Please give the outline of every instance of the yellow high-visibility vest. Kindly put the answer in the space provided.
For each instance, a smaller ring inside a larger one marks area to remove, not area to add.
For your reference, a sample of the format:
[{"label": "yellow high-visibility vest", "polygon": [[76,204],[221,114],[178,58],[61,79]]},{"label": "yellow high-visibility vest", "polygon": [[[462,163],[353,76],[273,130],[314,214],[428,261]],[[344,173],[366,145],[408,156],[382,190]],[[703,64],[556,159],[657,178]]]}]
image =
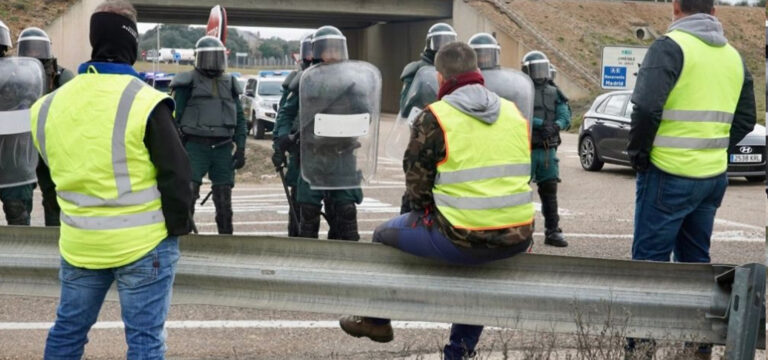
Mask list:
[{"label": "yellow high-visibility vest", "polygon": [[146,85],[135,77],[128,75],[86,73],[76,77],[60,89],[38,100],[31,109],[31,127],[35,145],[50,169],[52,180],[56,184],[57,200],[61,208],[61,225],[59,245],[62,256],[72,266],[94,269],[113,268],[134,262],[156,247],[167,235],[156,178],[157,173],[144,142],[146,127],[151,112],[161,102],[171,100],[168,96]]},{"label": "yellow high-visibility vest", "polygon": [[499,118],[491,125],[463,113],[443,100],[428,106],[437,119],[444,133],[447,156],[438,164],[433,194],[437,210],[456,228],[475,230],[485,230],[500,229],[531,224],[534,219],[534,209],[531,189],[529,185],[531,170],[531,153],[528,123],[513,103],[502,99]]},{"label": "yellow high-visibility vest", "polygon": [[741,92],[744,79],[744,70],[742,60],[738,52],[728,44],[718,47],[710,45],[690,34],[677,29],[665,35],[678,44],[682,50],[684,59],[681,73],[663,108],[662,120],[658,129],[650,154],[652,163],[665,172],[675,175],[693,178],[705,178],[718,175],[727,171],[729,138],[731,125]]}]

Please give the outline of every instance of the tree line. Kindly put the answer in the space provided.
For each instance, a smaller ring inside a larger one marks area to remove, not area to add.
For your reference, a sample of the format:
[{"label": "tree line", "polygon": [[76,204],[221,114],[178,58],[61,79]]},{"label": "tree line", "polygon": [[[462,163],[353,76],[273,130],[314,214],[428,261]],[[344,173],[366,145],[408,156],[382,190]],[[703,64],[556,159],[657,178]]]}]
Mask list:
[{"label": "tree line", "polygon": [[[267,39],[261,39],[259,33],[242,32],[230,27],[225,45],[230,51],[229,61],[235,61],[235,53],[248,53],[251,58],[283,58],[299,51],[299,41],[288,41],[282,38],[274,37]],[[203,27],[170,24],[160,26],[160,48],[184,48],[193,49],[197,41],[206,34]],[[157,26],[140,35],[139,52],[157,48]],[[246,37],[252,39],[250,45]]]}]

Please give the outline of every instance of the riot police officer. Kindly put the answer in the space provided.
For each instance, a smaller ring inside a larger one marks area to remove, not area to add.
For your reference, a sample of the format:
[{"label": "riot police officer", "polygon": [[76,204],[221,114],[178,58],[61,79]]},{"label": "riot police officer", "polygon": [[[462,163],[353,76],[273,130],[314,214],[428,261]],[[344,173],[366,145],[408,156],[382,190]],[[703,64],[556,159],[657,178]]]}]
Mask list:
[{"label": "riot police officer", "polygon": [[176,104],[176,118],[191,162],[193,175],[192,180],[193,194],[198,198],[203,176],[207,173],[212,183],[213,200],[216,210],[216,223],[219,234],[233,234],[231,197],[234,184],[234,170],[244,167],[245,161],[246,124],[239,95],[243,92],[233,75],[225,73],[227,64],[226,49],[221,41],[215,37],[205,36],[195,44],[195,70],[176,75],[171,84]]},{"label": "riot police officer", "polygon": [[[299,82],[303,71],[312,65],[312,33],[304,36],[301,41],[300,55],[301,61],[299,65],[300,69],[292,71],[286,78],[282,85],[283,89],[283,94],[279,102],[279,106],[273,133],[273,152],[272,161],[279,172],[284,167],[288,168],[284,176],[285,186],[290,187],[288,237],[298,236],[298,209],[296,205],[296,188],[299,172],[298,127],[299,121],[297,121],[299,106]],[[287,159],[285,152],[290,153]]]},{"label": "riot police officer", "polygon": [[328,239],[359,241],[356,204],[362,203],[363,196],[360,184],[372,174],[375,167],[377,134],[381,92],[381,75],[375,67],[365,62],[348,60],[346,37],[334,26],[323,26],[313,34],[313,66],[304,71],[300,79],[299,130],[300,138],[301,176],[298,180],[297,197],[299,212],[299,237],[317,238],[321,213],[321,200],[325,206],[325,215],[329,225]]},{"label": "riot police officer", "polygon": [[534,85],[530,78],[525,74],[518,70],[509,68],[502,68],[500,64],[500,56],[501,48],[498,44],[497,40],[490,34],[486,33],[477,33],[470,38],[468,44],[475,52],[477,56],[478,67],[483,75],[485,87],[492,91],[504,99],[514,102],[525,118],[530,121],[533,115],[534,99]]},{"label": "riot police officer", "polygon": [[531,51],[524,56],[522,62],[522,70],[533,80],[535,88],[535,98],[534,113],[532,121],[532,181],[536,182],[542,205],[542,214],[545,220],[545,244],[558,247],[564,247],[568,245],[559,226],[559,220],[557,200],[557,185],[559,181],[559,160],[556,155],[557,148],[561,142],[559,131],[567,129],[570,125],[571,112],[568,104],[568,100],[558,87],[551,82],[551,69],[550,62],[544,53],[538,51]]},{"label": "riot police officer", "polygon": [[[438,86],[437,81],[437,73],[434,67],[434,59],[441,46],[451,42],[457,41],[457,34],[451,26],[445,23],[436,23],[429,28],[425,41],[425,47],[419,59],[406,65],[400,77],[403,84],[400,99],[398,116],[394,126],[387,137],[385,149],[385,156],[398,161],[402,160],[403,153],[410,139],[410,124],[425,107],[433,102],[437,101]],[[411,211],[410,207],[403,194],[401,205],[401,215]]]},{"label": "riot police officer", "polygon": [[[69,70],[62,67],[57,64],[57,60],[52,51],[51,42],[46,32],[41,29],[34,27],[30,27],[23,30],[20,34],[17,43],[19,56],[36,58],[42,63],[45,70],[47,87],[45,93],[49,93],[57,89],[70,80],[74,78],[74,74]],[[60,223],[59,218],[60,209],[56,197],[55,185],[51,179],[50,172],[47,166],[43,160],[39,158],[36,173],[42,196],[42,204],[44,212],[45,226],[59,226]]]},{"label": "riot police officer", "polygon": [[[404,68],[400,78],[403,83],[400,99],[400,116],[406,118],[408,117],[412,107],[421,105],[421,108],[437,100],[437,93],[434,94],[434,98],[423,100],[424,104],[416,104],[409,102],[408,95],[412,84],[416,75],[421,68],[428,66],[434,66],[434,59],[437,52],[442,45],[452,42],[457,40],[457,35],[454,29],[449,25],[445,23],[438,23],[431,26],[427,32],[425,48],[421,54],[419,59],[408,64]],[[435,89],[437,82],[435,73],[433,77]]]},{"label": "riot police officer", "polygon": [[36,59],[7,57],[7,52],[12,46],[9,28],[0,20],[0,202],[2,202],[6,220],[9,225],[30,225],[30,214],[32,210],[32,194],[36,181],[35,169],[38,161],[38,155],[33,143],[30,131],[29,108],[45,91],[44,71],[41,63]]}]

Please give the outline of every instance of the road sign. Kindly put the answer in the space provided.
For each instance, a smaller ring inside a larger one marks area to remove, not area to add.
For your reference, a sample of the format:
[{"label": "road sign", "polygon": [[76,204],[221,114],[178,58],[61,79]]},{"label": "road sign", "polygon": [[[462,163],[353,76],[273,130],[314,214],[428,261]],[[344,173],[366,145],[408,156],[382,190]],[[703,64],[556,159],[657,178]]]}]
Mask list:
[{"label": "road sign", "polygon": [[607,46],[603,48],[602,56],[601,79],[601,87],[604,89],[616,90],[633,89],[636,81],[640,66],[648,49],[647,47],[617,46]]}]

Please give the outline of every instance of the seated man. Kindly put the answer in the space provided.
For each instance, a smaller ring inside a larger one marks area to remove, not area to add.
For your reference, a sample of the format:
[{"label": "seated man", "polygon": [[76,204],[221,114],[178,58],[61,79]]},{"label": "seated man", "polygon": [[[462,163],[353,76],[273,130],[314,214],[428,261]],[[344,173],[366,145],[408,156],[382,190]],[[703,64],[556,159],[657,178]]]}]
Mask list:
[{"label": "seated man", "polygon": [[[397,217],[378,227],[374,233],[374,240],[416,255],[450,262],[459,265],[480,263],[510,257],[527,250],[532,244],[534,213],[530,181],[530,141],[527,122],[514,103],[502,99],[484,87],[484,80],[477,67],[476,54],[466,43],[454,42],[441,47],[435,60],[440,89],[437,102],[430,105],[414,122],[412,134],[403,162],[406,175],[407,197],[413,210]],[[393,335],[390,320],[348,316],[340,320],[341,328],[350,335],[358,337],[365,336],[379,342],[392,341]],[[445,359],[461,359],[473,354],[483,326],[455,324],[451,328],[450,344],[444,347]]]}]

